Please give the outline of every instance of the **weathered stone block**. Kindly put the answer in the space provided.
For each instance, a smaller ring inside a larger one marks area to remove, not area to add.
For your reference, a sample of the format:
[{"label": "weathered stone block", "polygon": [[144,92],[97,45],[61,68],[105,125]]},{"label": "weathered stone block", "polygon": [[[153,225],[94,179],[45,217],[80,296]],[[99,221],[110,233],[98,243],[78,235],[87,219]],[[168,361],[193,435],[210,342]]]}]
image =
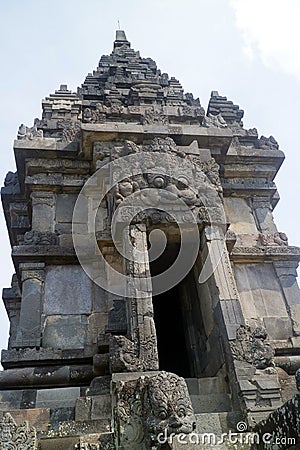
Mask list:
[{"label": "weathered stone block", "polygon": [[77,198],[77,195],[71,194],[59,194],[58,196],[57,194],[56,205],[56,214],[55,216],[56,222],[67,222],[71,223],[72,221],[73,212],[75,203]]},{"label": "weathered stone block", "polygon": [[0,402],[9,405],[10,410],[11,409],[16,409],[20,408],[23,396],[23,391],[21,390],[6,390],[4,391],[0,391]]},{"label": "weathered stone block", "polygon": [[76,400],[80,395],[80,388],[76,387],[69,387],[67,388],[45,389],[37,391],[36,407],[41,408],[58,408],[75,407]]},{"label": "weathered stone block", "polygon": [[98,395],[109,394],[110,392],[111,378],[110,376],[102,376],[98,377],[95,377],[91,383],[90,387],[88,388],[87,393],[89,396]]},{"label": "weathered stone block", "polygon": [[235,271],[238,290],[240,295],[243,311],[246,319],[251,319],[252,318],[261,319],[265,317],[288,317],[285,302],[279,282],[272,265],[258,263],[256,264],[235,264]]},{"label": "weathered stone block", "polygon": [[191,395],[191,399],[192,403],[195,413],[214,412],[222,412],[231,410],[231,400],[229,394],[218,394],[212,393],[214,394],[209,394],[203,395],[205,394],[195,396]]},{"label": "weathered stone block", "polygon": [[96,312],[106,312],[107,310],[107,299],[108,293],[103,289],[94,283],[93,284],[93,293],[94,291],[93,300],[93,311]]},{"label": "weathered stone block", "polygon": [[278,340],[290,339],[288,338],[293,335],[292,325],[291,320],[289,317],[272,317],[268,316],[263,319],[264,325],[268,333],[269,339]]},{"label": "weathered stone block", "polygon": [[92,401],[91,397],[81,397],[77,399],[75,409],[75,421],[86,421],[91,419],[91,411]]},{"label": "weathered stone block", "polygon": [[105,333],[105,331],[107,324],[108,317],[107,313],[94,313],[89,316],[88,321],[88,342],[97,344],[98,336]]},{"label": "weathered stone block", "polygon": [[71,316],[50,316],[46,318],[44,329],[43,342],[43,347],[50,347],[58,349],[73,349],[84,348],[84,346],[87,342],[87,327],[88,321],[86,316],[76,315]]},{"label": "weathered stone block", "polygon": [[78,437],[63,437],[61,438],[54,438],[44,439],[40,440],[40,449],[43,450],[73,450],[77,447],[75,447],[78,442]]},{"label": "weathered stone block", "polygon": [[31,409],[25,409],[11,410],[5,411],[10,413],[17,425],[21,425],[24,421],[28,421],[31,426],[35,427],[37,431],[47,431],[50,418],[50,409],[44,408],[35,408]]},{"label": "weathered stone block", "polygon": [[[47,266],[45,285],[45,292],[44,313],[47,315],[62,314],[66,314],[70,315],[75,314],[88,314],[91,312],[92,302],[92,283],[91,281],[80,266],[65,265],[65,266]],[[71,285],[73,289],[69,289]]]},{"label": "weathered stone block", "polygon": [[97,396],[93,396],[92,399],[91,415],[91,419],[107,419],[111,417],[112,413],[112,407],[111,396],[109,395],[99,395]]},{"label": "weathered stone block", "polygon": [[51,408],[50,416],[50,420],[51,428],[54,429],[59,429],[59,426],[61,422],[69,421],[74,419],[75,414],[74,413],[74,407],[63,407],[59,408]]}]

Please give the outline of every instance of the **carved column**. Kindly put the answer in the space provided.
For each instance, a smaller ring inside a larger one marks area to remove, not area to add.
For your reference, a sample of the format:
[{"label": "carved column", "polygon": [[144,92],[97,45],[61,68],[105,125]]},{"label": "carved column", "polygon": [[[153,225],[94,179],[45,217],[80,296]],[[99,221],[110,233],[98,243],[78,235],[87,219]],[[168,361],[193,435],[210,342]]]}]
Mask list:
[{"label": "carved column", "polygon": [[123,245],[124,253],[127,258],[125,261],[125,273],[127,276],[127,290],[126,299],[127,303],[128,331],[127,336],[113,335],[110,340],[111,368],[112,372],[130,372],[154,370],[158,370],[158,355],[156,333],[153,315],[152,289],[147,245],[146,226],[141,224],[125,226],[123,233]]},{"label": "carved column", "polygon": [[159,370],[156,332],[155,328],[152,298],[152,289],[148,250],[147,244],[146,225],[144,224],[131,225],[125,229],[124,241],[125,253],[130,259],[126,261],[126,271],[130,278],[128,283],[129,311],[129,317],[132,337],[137,346],[137,355],[142,365],[144,370]]},{"label": "carved column", "polygon": [[214,283],[217,289],[216,292],[215,302],[216,312],[221,314],[229,340],[236,339],[236,332],[240,326],[246,324],[243,316],[235,280],[228,253],[226,248],[222,230],[219,230],[217,226],[207,226],[204,232],[206,238],[206,242],[204,252],[208,252],[208,257],[210,261]]},{"label": "carved column", "polygon": [[15,347],[21,348],[28,347],[41,347],[41,318],[42,298],[44,278],[44,271],[45,263],[22,263],[20,267],[22,279],[22,294],[20,318],[19,327],[16,340]]},{"label": "carved column", "polygon": [[46,231],[54,232],[55,220],[55,194],[51,192],[34,192],[31,194],[32,208],[32,230],[37,230],[43,232],[48,232]]},{"label": "carved column", "polygon": [[283,291],[285,298],[288,312],[290,316],[292,323],[293,331],[296,336],[300,336],[300,293],[296,278],[297,274],[298,261],[274,261],[273,263]]}]

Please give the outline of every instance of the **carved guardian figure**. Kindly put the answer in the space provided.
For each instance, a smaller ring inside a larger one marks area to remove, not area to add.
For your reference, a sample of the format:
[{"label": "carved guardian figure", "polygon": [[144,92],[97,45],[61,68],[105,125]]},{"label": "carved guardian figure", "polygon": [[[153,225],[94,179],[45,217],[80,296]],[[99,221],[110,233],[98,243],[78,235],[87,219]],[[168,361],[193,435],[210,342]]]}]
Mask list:
[{"label": "carved guardian figure", "polygon": [[160,435],[167,435],[188,434],[193,432],[195,428],[195,418],[193,409],[185,380],[175,374],[166,372],[159,372],[155,376],[141,376],[137,379],[118,383],[115,392],[116,397],[115,420],[115,425],[118,432],[118,438],[119,448],[123,450],[158,450],[162,448],[159,439]]}]

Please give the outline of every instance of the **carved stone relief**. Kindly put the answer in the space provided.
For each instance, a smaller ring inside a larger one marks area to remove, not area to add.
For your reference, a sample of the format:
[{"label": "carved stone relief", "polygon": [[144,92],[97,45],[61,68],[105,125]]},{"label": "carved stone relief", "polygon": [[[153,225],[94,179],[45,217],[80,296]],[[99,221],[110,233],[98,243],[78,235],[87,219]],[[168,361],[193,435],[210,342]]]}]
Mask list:
[{"label": "carved stone relief", "polygon": [[26,232],[24,236],[24,244],[27,245],[58,245],[58,237],[55,233],[51,232],[39,232],[41,231],[31,230],[33,231]]},{"label": "carved stone relief", "polygon": [[37,127],[39,123],[39,119],[35,119],[33,127],[28,127],[23,124],[21,124],[18,130],[17,139],[20,140],[29,140],[42,139],[43,137],[43,130],[37,128]]},{"label": "carved stone relief", "polygon": [[144,114],[141,119],[141,123],[144,124],[168,125],[168,117],[165,115],[160,111],[158,111],[153,108],[146,110]]},{"label": "carved stone relief", "polygon": [[220,113],[216,115],[209,113],[207,117],[206,115],[203,120],[202,125],[207,128],[215,127],[216,128],[227,128],[228,125]]},{"label": "carved stone relief", "polygon": [[36,435],[36,431],[34,427],[29,426],[28,422],[24,422],[22,425],[17,425],[12,417],[9,413],[6,413],[3,418],[0,422],[0,444],[2,450],[32,450],[36,448],[37,442]]},{"label": "carved stone relief", "polygon": [[259,237],[261,245],[266,246],[288,246],[288,238],[286,234],[282,232],[276,232],[274,233],[260,233]]},{"label": "carved stone relief", "polygon": [[116,405],[114,413],[115,426],[118,432],[118,438],[120,446],[125,450],[147,450],[151,449],[155,450],[160,448],[159,439],[160,432],[168,436],[172,433],[177,434],[190,434],[195,428],[195,418],[187,387],[185,380],[172,373],[160,372],[157,375],[141,377],[137,379],[125,382],[121,381],[117,383],[115,391],[116,399]]},{"label": "carved stone relief", "polygon": [[81,126],[80,122],[69,119],[58,120],[57,125],[58,129],[62,130],[62,142],[66,142],[79,141],[80,139],[80,134]]},{"label": "carved stone relief", "polygon": [[241,361],[245,361],[253,365],[258,369],[263,369],[274,365],[273,358],[275,354],[274,350],[268,342],[267,339],[267,332],[263,327],[259,327],[252,331],[249,326],[241,326],[237,331],[236,339],[230,343],[233,357],[237,360]]}]

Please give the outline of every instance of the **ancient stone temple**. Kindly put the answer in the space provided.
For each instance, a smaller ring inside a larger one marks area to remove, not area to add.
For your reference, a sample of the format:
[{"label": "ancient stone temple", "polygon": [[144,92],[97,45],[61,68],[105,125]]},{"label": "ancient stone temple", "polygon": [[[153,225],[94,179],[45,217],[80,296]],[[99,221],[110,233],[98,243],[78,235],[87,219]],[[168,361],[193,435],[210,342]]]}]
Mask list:
[{"label": "ancient stone temple", "polygon": [[[183,438],[209,433],[222,434],[231,429],[240,432],[255,426],[296,394],[295,373],[300,365],[300,296],[296,278],[300,249],[289,245],[286,235],[275,227],[272,212],[279,199],[274,179],[285,157],[274,137],[259,137],[256,129],[245,130],[242,121],[244,111],[214,90],[206,111],[192,94],[184,92],[178,80],[160,71],[153,60],[132,49],[123,31],[117,31],[111,55],[101,57],[98,67],[73,94],[64,84],[42,102],[42,118],[34,120],[32,128],[21,124],[14,145],[17,172],[7,174],[1,193],[15,269],[11,287],[3,289],[3,299],[10,322],[8,349],[2,351],[3,370],[0,374],[0,449],[80,449],[159,450],[203,447],[184,443]],[[211,448],[232,448],[214,444]]]}]

